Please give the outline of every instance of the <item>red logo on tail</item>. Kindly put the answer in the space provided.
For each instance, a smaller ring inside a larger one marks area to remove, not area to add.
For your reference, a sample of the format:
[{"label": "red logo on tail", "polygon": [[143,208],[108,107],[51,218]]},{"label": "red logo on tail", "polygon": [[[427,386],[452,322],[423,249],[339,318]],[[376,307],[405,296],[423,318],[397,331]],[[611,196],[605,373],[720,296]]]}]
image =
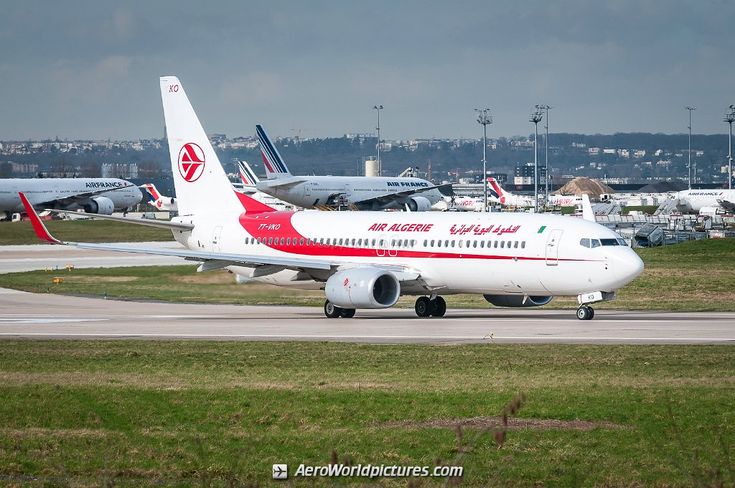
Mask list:
[{"label": "red logo on tail", "polygon": [[194,143],[188,143],[183,145],[179,153],[178,162],[180,173],[186,182],[195,182],[203,173],[205,165],[205,158],[204,153],[201,147]]}]

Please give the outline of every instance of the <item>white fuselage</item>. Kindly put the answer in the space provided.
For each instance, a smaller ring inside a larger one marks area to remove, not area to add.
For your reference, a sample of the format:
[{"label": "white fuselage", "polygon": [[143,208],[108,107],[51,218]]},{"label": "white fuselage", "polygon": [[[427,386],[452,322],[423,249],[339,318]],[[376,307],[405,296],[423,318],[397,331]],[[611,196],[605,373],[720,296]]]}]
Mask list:
[{"label": "white fuselage", "polygon": [[717,207],[732,211],[735,204],[735,190],[716,189],[710,190],[696,190],[694,189],[681,191],[676,194],[676,197],[679,201],[679,207],[685,211],[698,212],[704,207]]},{"label": "white fuselage", "polygon": [[[23,192],[34,206],[50,202],[48,207],[57,209],[74,210],[84,207],[85,203],[96,197],[104,197],[111,200],[116,210],[128,209],[141,201],[142,194],[138,187],[125,180],[113,178],[46,178],[24,179],[19,178],[15,179],[0,179],[0,212],[21,212],[23,208],[18,193]],[[71,198],[77,195],[95,191],[105,188],[110,188],[110,190],[79,201],[66,204],[60,201]],[[127,186],[127,188],[117,188],[122,186]]]},{"label": "white fuselage", "polygon": [[[324,205],[333,206],[354,204],[361,208],[361,202],[406,191],[413,191],[434,186],[431,182],[419,178],[393,177],[294,176],[285,178],[277,179],[262,180],[257,183],[257,189],[275,197],[303,208],[313,208]],[[442,196],[438,189],[433,189],[404,196],[388,197],[385,203],[371,202],[368,209],[376,210],[393,208],[400,209],[413,197],[422,197],[427,199],[431,205],[441,200]],[[291,180],[295,184],[288,184]]]},{"label": "white fuselage", "polygon": [[[603,226],[576,218],[540,214],[496,213],[483,214],[379,212],[303,212],[272,212],[201,218],[180,217],[180,221],[196,225],[191,232],[175,232],[176,239],[190,249],[216,252],[293,258],[298,256],[326,259],[338,266],[388,266],[415,271],[425,285],[441,294],[470,293],[509,295],[575,295],[595,291],[613,291],[627,284],[643,270],[641,259],[630,248],[620,245],[619,236]],[[294,271],[273,270],[272,274],[261,276],[253,275],[254,268],[231,266],[230,270],[245,277],[283,286],[321,288],[323,284]],[[582,246],[582,239],[602,239],[606,244],[593,248]],[[423,294],[427,288],[414,289],[403,287],[401,294]]]}]

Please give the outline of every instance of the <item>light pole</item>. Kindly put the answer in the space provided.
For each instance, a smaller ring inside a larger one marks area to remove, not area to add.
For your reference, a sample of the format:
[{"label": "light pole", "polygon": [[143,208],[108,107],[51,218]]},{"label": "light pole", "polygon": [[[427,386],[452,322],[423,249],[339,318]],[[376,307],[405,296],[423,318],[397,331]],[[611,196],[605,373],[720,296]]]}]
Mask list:
[{"label": "light pole", "polygon": [[549,179],[548,156],[548,152],[549,122],[549,111],[552,107],[546,104],[542,105],[536,105],[537,110],[544,110],[546,118],[545,123],[545,186],[544,193],[545,205],[548,204],[549,186]]},{"label": "light pole", "polygon": [[382,169],[380,155],[380,145],[381,141],[380,136],[380,112],[384,107],[380,104],[373,107],[376,111],[377,115],[377,128],[376,126],[377,134],[377,158],[378,172],[378,176],[382,176]]},{"label": "light pole", "polygon": [[690,106],[686,106],[685,108],[689,113],[689,123],[688,127],[689,131],[688,142],[688,189],[692,189],[692,180],[691,157],[691,143],[692,121],[692,111],[696,110],[696,107]]},{"label": "light pole", "polygon": [[729,127],[728,152],[728,189],[732,189],[732,129],[732,125],[735,120],[735,105],[730,105],[730,112],[725,115],[724,121],[728,123]]},{"label": "light pole", "polygon": [[478,114],[477,122],[483,126],[483,156],[482,160],[483,164],[483,173],[482,177],[483,181],[483,187],[484,201],[483,212],[487,212],[488,206],[488,190],[487,179],[486,156],[487,138],[486,140],[487,125],[492,124],[492,116],[489,114],[490,108],[483,108],[474,110],[479,113]]},{"label": "light pole", "polygon": [[535,130],[534,143],[534,208],[536,213],[538,213],[539,206],[538,205],[538,159],[537,148],[538,128],[538,124],[542,119],[543,116],[541,111],[538,107],[536,111],[531,114],[530,118],[530,122],[534,123]]}]

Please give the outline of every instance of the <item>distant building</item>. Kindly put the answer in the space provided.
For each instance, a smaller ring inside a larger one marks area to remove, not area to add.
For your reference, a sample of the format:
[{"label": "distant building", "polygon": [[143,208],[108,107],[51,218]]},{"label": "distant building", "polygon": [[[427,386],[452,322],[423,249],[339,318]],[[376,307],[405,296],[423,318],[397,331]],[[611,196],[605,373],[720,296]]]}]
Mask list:
[{"label": "distant building", "polygon": [[588,154],[594,156],[599,155],[600,151],[600,148],[598,147],[592,147],[588,148]]},{"label": "distant building", "polygon": [[23,176],[21,175],[33,176],[37,174],[39,169],[39,165],[38,164],[10,162],[11,166],[11,171],[14,176]]},{"label": "distant building", "polygon": [[103,163],[101,169],[101,176],[104,178],[116,178],[131,179],[138,178],[138,167],[137,163]]},{"label": "distant building", "polygon": [[[515,168],[514,185],[530,185],[534,184],[534,163],[517,163]],[[538,179],[540,184],[544,181],[545,175],[545,167],[543,164],[539,164],[538,169]]]}]

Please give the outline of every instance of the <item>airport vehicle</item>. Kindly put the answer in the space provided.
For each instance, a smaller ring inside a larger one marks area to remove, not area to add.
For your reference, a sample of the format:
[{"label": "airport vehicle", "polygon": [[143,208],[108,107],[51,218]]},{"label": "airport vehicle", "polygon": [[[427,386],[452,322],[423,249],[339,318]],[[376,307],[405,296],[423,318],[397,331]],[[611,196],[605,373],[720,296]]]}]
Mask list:
[{"label": "airport vehicle", "polygon": [[720,189],[706,190],[700,190],[692,189],[676,192],[675,197],[678,201],[677,206],[680,211],[698,213],[705,207],[717,207],[732,213],[735,209],[735,190]]},{"label": "airport vehicle", "polygon": [[442,199],[443,193],[451,195],[451,184],[435,185],[425,179],[410,177],[316,176],[295,176],[290,173],[278,151],[268,137],[263,127],[257,124],[256,129],[267,178],[256,184],[258,190],[302,208],[332,208],[349,206],[361,210],[405,209],[412,211],[428,211],[436,203]]},{"label": "airport vehicle", "polygon": [[418,317],[444,316],[447,304],[441,295],[457,293],[478,293],[495,306],[528,307],[544,305],[558,295],[578,296],[577,318],[587,320],[595,315],[590,303],[614,298],[616,290],[633,280],[643,269],[643,263],[615,232],[593,222],[555,215],[507,213],[371,212],[279,212],[241,193],[234,191],[178,79],[170,76],[160,80],[171,162],[180,214],[169,222],[137,222],[172,229],[175,239],[187,248],[180,250],[133,247],[121,245],[62,242],[50,235],[31,207],[27,204],[36,233],[45,241],[88,249],[171,255],[201,262],[198,271],[226,268],[249,279],[281,285],[325,290],[324,314],[329,318],[353,317],[357,308],[376,309],[393,307],[401,295],[419,295],[414,308]]},{"label": "airport vehicle", "polygon": [[74,210],[83,209],[86,213],[104,214],[108,215],[116,211],[127,211],[142,200],[142,194],[137,186],[125,180],[114,178],[12,178],[10,179],[0,179],[0,219],[10,219],[14,213],[23,211],[23,205],[18,196],[19,192],[23,192],[31,204],[38,209],[55,209]]},{"label": "airport vehicle", "polygon": [[239,172],[243,185],[239,190],[256,200],[269,206],[277,210],[295,210],[295,206],[278,199],[266,193],[257,190],[256,186],[260,180],[246,161],[238,161]]},{"label": "airport vehicle", "polygon": [[150,183],[145,184],[140,186],[145,189],[151,197],[149,201],[150,204],[163,211],[169,211],[174,212],[178,210],[175,198],[160,194],[154,184]]}]

